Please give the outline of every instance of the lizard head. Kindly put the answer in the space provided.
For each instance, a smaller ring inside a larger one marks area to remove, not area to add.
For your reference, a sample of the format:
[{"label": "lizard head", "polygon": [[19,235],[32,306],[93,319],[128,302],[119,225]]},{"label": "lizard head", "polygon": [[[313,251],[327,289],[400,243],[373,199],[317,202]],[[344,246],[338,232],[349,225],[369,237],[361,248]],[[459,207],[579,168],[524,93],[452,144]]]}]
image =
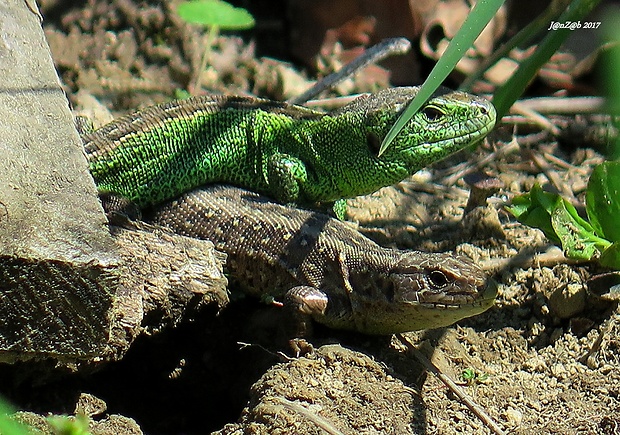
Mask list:
[{"label": "lizard head", "polygon": [[496,111],[490,102],[480,97],[443,88],[437,91],[431,98],[409,121],[382,155],[378,156],[381,143],[392,126],[418,92],[419,87],[401,87],[384,90],[369,97],[357,99],[346,107],[350,110],[356,110],[365,113],[365,120],[368,146],[371,152],[380,160],[396,166],[399,171],[411,174],[426,166],[468,146],[481,141],[495,125]]},{"label": "lizard head", "polygon": [[399,261],[392,267],[381,286],[380,294],[375,293],[369,300],[363,297],[357,300],[352,300],[353,304],[363,310],[357,310],[356,329],[373,334],[389,334],[448,326],[461,319],[482,313],[493,305],[497,292],[497,285],[492,279],[488,279],[483,271],[469,259],[445,253],[424,253],[409,251],[404,253]]}]

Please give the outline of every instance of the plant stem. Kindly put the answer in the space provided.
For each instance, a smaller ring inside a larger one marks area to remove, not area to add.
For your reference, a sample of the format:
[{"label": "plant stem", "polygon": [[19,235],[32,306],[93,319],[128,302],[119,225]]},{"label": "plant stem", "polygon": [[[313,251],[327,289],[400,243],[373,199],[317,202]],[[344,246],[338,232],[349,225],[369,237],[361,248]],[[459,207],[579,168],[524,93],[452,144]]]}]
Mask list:
[{"label": "plant stem", "polygon": [[203,41],[205,47],[198,72],[196,75],[195,83],[193,85],[189,90],[190,94],[195,95],[200,90],[201,86],[201,78],[211,57],[212,49],[214,43],[219,33],[219,26],[215,25],[209,27],[208,33],[204,36]]}]

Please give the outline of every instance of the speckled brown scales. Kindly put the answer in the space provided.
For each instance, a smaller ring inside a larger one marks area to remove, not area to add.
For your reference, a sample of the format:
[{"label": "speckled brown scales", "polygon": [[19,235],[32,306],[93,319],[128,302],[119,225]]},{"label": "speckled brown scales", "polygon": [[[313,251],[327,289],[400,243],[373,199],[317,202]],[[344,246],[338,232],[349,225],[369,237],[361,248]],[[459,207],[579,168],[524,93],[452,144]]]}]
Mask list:
[{"label": "speckled brown scales", "polygon": [[279,205],[255,193],[227,186],[214,186],[194,191],[156,208],[149,218],[152,222],[166,226],[181,234],[211,240],[217,248],[228,254],[227,268],[235,282],[251,294],[261,296],[267,293],[283,301],[287,294],[317,321],[333,328],[348,329],[371,334],[387,334],[443,326],[484,311],[493,304],[496,289],[492,283],[487,283],[484,273],[468,259],[445,253],[430,253],[397,250],[380,247],[346,224],[322,214]]}]

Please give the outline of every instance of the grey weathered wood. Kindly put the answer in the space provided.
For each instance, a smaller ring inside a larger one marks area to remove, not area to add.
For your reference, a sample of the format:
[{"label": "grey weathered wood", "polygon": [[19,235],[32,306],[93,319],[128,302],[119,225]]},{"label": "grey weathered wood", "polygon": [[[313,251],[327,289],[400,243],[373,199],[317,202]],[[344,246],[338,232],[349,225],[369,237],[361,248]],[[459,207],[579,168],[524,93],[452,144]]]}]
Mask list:
[{"label": "grey weathered wood", "polygon": [[109,327],[107,318],[114,296],[113,271],[119,261],[90,177],[70,111],[52,62],[35,3],[21,0],[8,0],[0,4],[0,195],[0,359],[50,355],[62,357],[83,358],[102,353],[107,345]]},{"label": "grey weathered wood", "polygon": [[[0,361],[52,358],[71,365],[120,358],[129,347],[134,337],[145,329],[155,330],[178,322],[185,314],[186,307],[214,301],[221,306],[226,300],[226,280],[221,271],[221,262],[208,243],[165,234],[115,229],[112,238],[96,192],[66,98],[61,87],[43,34],[39,15],[34,0],[5,0],[0,5]],[[149,324],[143,324],[145,316],[150,311]]]},{"label": "grey weathered wood", "polygon": [[[219,310],[228,303],[227,280],[222,271],[222,265],[225,261],[225,254],[216,251],[211,242],[178,235],[160,227],[141,223],[126,222],[123,227],[112,226],[111,230],[121,256],[117,296],[112,312],[110,343],[108,359],[117,359],[127,350],[135,337],[142,332],[152,333],[176,324],[192,315],[198,314],[198,309],[208,304],[214,304]],[[148,323],[142,322],[148,313]],[[187,313],[189,307],[192,314]]]}]

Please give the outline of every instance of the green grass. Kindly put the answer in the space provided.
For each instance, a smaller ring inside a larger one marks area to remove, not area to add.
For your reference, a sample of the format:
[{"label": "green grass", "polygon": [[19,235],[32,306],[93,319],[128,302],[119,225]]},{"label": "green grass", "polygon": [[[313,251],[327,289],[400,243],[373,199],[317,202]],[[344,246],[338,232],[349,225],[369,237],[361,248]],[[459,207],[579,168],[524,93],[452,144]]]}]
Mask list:
[{"label": "green grass", "polygon": [[382,143],[379,152],[379,157],[389,147],[390,143],[448,76],[485,27],[491,20],[503,3],[503,0],[479,0],[476,4],[440,59],[434,67],[415,97],[387,134]]}]

